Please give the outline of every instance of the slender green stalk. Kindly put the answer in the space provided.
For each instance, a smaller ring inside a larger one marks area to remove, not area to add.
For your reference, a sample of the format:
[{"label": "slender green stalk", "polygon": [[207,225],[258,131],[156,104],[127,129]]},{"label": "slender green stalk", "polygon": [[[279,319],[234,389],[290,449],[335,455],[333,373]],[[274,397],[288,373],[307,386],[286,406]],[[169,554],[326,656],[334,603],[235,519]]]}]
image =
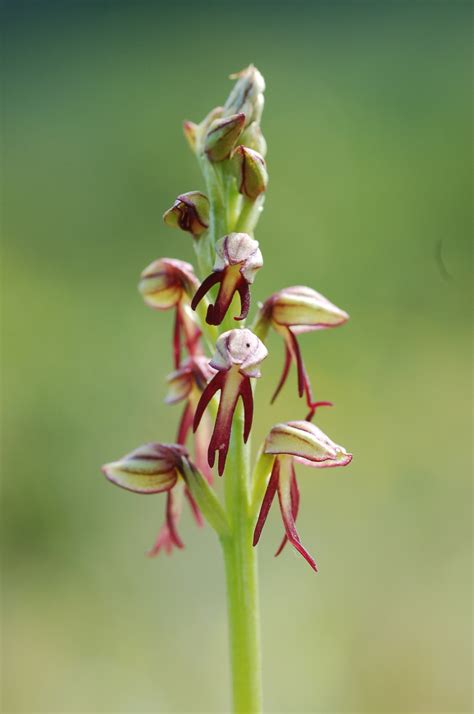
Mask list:
[{"label": "slender green stalk", "polygon": [[[251,512],[250,443],[243,445],[243,409],[240,403],[234,415],[230,445],[224,477],[226,523],[228,528],[222,529],[223,519],[219,518],[220,529],[216,527],[223,550],[227,587],[231,679],[232,683],[232,709],[235,714],[259,714],[262,710],[261,659],[257,557],[256,551],[252,544],[255,512]],[[200,162],[206,184],[206,190],[210,203],[210,229],[196,245],[202,276],[206,276],[211,270],[214,262],[214,246],[219,239],[233,230],[253,230],[264,199],[255,206],[252,202],[242,200],[232,176],[220,163],[213,164],[203,157]],[[221,325],[222,332],[237,327],[233,317],[236,311],[231,309]]]},{"label": "slender green stalk", "polygon": [[252,547],[253,521],[249,509],[250,474],[249,470],[249,444],[244,445],[242,441],[242,410],[240,405],[236,412],[224,480],[226,509],[230,527],[230,535],[221,537],[226,573],[228,609],[233,708],[235,714],[259,714],[262,710],[261,661],[257,558],[256,549]]}]

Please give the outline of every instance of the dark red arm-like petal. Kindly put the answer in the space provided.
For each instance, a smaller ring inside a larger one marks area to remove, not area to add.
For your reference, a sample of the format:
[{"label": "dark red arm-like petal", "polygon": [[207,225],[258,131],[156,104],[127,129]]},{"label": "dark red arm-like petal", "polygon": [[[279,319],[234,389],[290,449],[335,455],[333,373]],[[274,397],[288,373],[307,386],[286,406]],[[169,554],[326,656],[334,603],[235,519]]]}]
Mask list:
[{"label": "dark red arm-like petal", "polygon": [[253,418],[253,394],[249,377],[245,377],[242,382],[240,388],[240,393],[244,408],[244,426],[243,437],[244,443],[247,443],[251,430]]},{"label": "dark red arm-like petal", "polygon": [[193,428],[194,433],[197,430],[203,414],[207,406],[217,391],[223,388],[226,374],[223,370],[216,373],[216,374],[207,385],[202,393],[198,403],[194,417]]},{"label": "dark red arm-like petal", "polygon": [[169,491],[167,495],[166,514],[166,521],[169,531],[171,539],[178,548],[183,548],[184,544],[181,540],[177,531],[177,525],[181,511],[174,505],[173,492]]},{"label": "dark red arm-like petal", "polygon": [[305,386],[308,381],[301,353],[298,342],[294,334],[293,334],[289,328],[287,332],[288,340],[288,346],[293,358],[296,362],[298,378],[298,392],[300,397],[304,395]]},{"label": "dark red arm-like petal", "polygon": [[188,434],[193,424],[193,409],[189,400],[185,407],[179,424],[176,443],[184,445],[186,441]]},{"label": "dark red arm-like petal", "polygon": [[271,476],[264,496],[259,514],[254,532],[253,541],[253,546],[256,546],[259,541],[261,534],[278,487],[279,473],[279,461],[277,456],[274,461]]},{"label": "dark red arm-like petal", "polygon": [[184,491],[185,495],[188,500],[190,507],[196,522],[199,527],[202,527],[204,524],[203,516],[194,498],[189,490],[187,485]]},{"label": "dark red arm-like petal", "polygon": [[206,320],[209,324],[217,326],[221,324],[230,306],[235,292],[237,288],[237,284],[232,274],[225,268],[224,270],[220,271],[221,281],[217,297],[214,305],[209,305],[206,317]]},{"label": "dark red arm-like petal", "polygon": [[281,470],[280,477],[278,483],[278,493],[280,508],[285,529],[288,540],[293,546],[305,559],[313,569],[317,572],[317,566],[315,561],[301,543],[295,524],[292,511],[291,486],[291,473],[286,468]]},{"label": "dark red arm-like petal", "polygon": [[180,311],[178,306],[175,313],[175,319],[173,333],[173,348],[174,366],[176,370],[180,367],[181,359],[181,328]]},{"label": "dark red arm-like petal", "polygon": [[285,360],[282,374],[276,389],[272,397],[271,402],[273,404],[284,385],[287,379],[289,371],[291,364],[291,354],[286,344],[285,345]]},{"label": "dark red arm-like petal", "polygon": [[192,309],[195,310],[197,306],[202,299],[209,290],[217,283],[221,281],[222,277],[222,271],[213,271],[210,275],[205,278],[199,287],[194,296],[192,300],[191,305]]},{"label": "dark red arm-like petal", "polygon": [[155,557],[160,553],[163,548],[167,555],[171,555],[174,545],[170,535],[169,529],[166,523],[164,523],[161,528],[159,532],[156,540],[154,544],[151,549],[147,553],[147,557]]},{"label": "dark red arm-like petal", "polygon": [[[291,508],[294,521],[296,522],[297,517],[299,510],[300,495],[293,463],[292,462],[291,469],[290,496],[291,500]],[[279,547],[275,554],[275,557],[279,555],[282,551],[288,540],[287,536],[285,534]]]},{"label": "dark red arm-like petal", "polygon": [[194,417],[193,431],[196,431],[206,408],[213,396],[219,389],[222,391],[215,424],[208,448],[208,462],[210,467],[214,467],[215,457],[215,451],[219,452],[218,473],[222,475],[229,446],[230,435],[233,415],[244,376],[240,381],[226,382],[228,370],[218,371],[205,388],[198,403]]},{"label": "dark red arm-like petal", "polygon": [[[224,381],[217,415],[212,436],[209,444],[208,453],[208,461],[211,468],[214,464],[215,460],[215,452],[217,451],[219,455],[218,460],[218,472],[220,476],[224,473],[225,463],[228,451],[234,411],[241,391],[241,386],[242,382],[245,378],[241,377],[240,381],[234,382]],[[219,373],[227,377],[229,372]]]},{"label": "dark red arm-like petal", "polygon": [[241,304],[241,314],[233,319],[238,321],[243,320],[248,316],[250,305],[250,291],[248,282],[241,276],[241,277],[237,286],[237,290],[239,293]]},{"label": "dark red arm-like petal", "polygon": [[208,414],[205,414],[198,429],[194,436],[194,450],[195,464],[210,484],[213,484],[213,473],[208,463],[207,456],[208,445],[211,438],[210,419]]},{"label": "dark red arm-like petal", "polygon": [[306,421],[311,421],[315,413],[317,408],[324,406],[333,406],[333,403],[328,401],[320,401],[314,402],[307,400],[307,406],[311,409],[305,418]]}]

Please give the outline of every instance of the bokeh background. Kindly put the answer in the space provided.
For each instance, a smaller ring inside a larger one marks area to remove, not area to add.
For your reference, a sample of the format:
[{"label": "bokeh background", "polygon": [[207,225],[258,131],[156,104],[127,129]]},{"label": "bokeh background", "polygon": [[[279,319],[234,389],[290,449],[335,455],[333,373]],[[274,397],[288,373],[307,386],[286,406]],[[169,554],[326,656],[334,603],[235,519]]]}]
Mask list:
[{"label": "bokeh background", "polygon": [[[162,225],[161,214],[180,192],[202,187],[198,169],[181,135],[181,119],[199,119],[231,89],[226,75],[254,61],[268,80],[263,128],[269,144],[270,188],[258,235],[266,261],[254,288],[254,300],[288,284],[310,284],[352,314],[344,328],[301,337],[305,358],[320,398],[334,400],[336,407],[318,412],[318,425],[356,454],[351,468],[319,473],[301,470],[302,508],[299,525],[303,540],[319,562],[318,576],[290,549],[273,559],[282,526],[274,509],[260,547],[265,699],[267,712],[469,712],[470,708],[471,622],[470,331],[470,4],[462,2],[240,3],[64,2],[3,3],[3,423],[3,622],[2,695],[4,712],[220,712],[228,710],[227,636],[223,571],[218,546],[210,530],[198,531],[188,516],[182,521],[186,550],[151,561],[144,556],[162,520],[164,497],[141,498],[109,486],[98,466],[149,440],[173,440],[179,408],[163,408],[164,378],[170,369],[171,316],[145,309],[135,288],[142,267],[161,255],[193,260],[190,239]],[[256,425],[257,443],[274,421],[302,416],[294,377],[273,409],[267,405],[283,359],[281,344],[274,339],[259,390]]]}]

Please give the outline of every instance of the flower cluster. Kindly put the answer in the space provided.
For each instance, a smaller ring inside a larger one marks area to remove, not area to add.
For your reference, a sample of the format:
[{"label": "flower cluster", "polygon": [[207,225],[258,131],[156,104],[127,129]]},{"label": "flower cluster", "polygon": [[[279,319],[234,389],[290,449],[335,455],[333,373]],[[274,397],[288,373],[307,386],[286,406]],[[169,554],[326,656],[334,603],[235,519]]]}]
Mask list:
[{"label": "flower cluster", "polygon": [[289,541],[316,571],[316,563],[301,543],[295,524],[301,502],[294,464],[323,468],[348,465],[352,457],[312,423],[317,407],[330,402],[315,401],[297,338],[300,333],[339,326],[346,322],[349,315],[315,290],[300,285],[276,291],[258,307],[251,328],[244,326],[251,307],[251,289],[264,260],[254,231],[264,203],[269,178],[265,161],[266,145],[261,128],[265,84],[261,73],[252,65],[233,77],[235,85],[223,106],[212,109],[200,123],[184,122],[184,134],[202,170],[206,191],[193,190],[180,194],[164,215],[164,223],[191,235],[198,262],[198,274],[191,264],[170,257],[153,261],[143,272],[138,287],[146,304],[154,309],[174,311],[172,350],[174,370],[169,376],[166,403],[184,405],[174,444],[150,443],[103,467],[107,479],[118,486],[142,494],[166,493],[165,520],[150,554],[184,547],[177,529],[185,498],[199,526],[205,517],[221,534],[230,524],[212,487],[215,464],[219,475],[227,479],[228,456],[238,439],[248,443],[253,423],[255,382],[261,375],[260,367],[268,354],[265,344],[270,327],[283,338],[285,353],[284,369],[273,396],[274,400],[286,382],[292,362],[296,366],[299,397],[305,398],[305,419],[274,425],[260,450],[259,467],[249,493],[249,509],[255,520],[254,545],[258,543],[273,499],[277,493],[285,533],[277,555]]}]

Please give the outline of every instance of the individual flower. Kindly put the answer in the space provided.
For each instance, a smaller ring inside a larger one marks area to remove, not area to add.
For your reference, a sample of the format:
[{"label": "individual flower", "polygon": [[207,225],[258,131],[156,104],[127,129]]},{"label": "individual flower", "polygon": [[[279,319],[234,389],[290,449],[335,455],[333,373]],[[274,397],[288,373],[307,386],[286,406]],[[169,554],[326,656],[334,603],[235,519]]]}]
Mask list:
[{"label": "individual flower", "polygon": [[237,178],[238,191],[248,198],[254,201],[266,190],[268,182],[268,176],[265,161],[259,153],[245,146],[241,145],[236,148],[232,154],[232,161],[235,174]]},{"label": "individual flower", "polygon": [[102,466],[102,470],[108,480],[124,489],[143,494],[153,494],[171,490],[178,480],[183,458],[189,456],[187,451],[182,445],[172,444],[149,443],[139,447],[119,460]]},{"label": "individual flower", "polygon": [[247,442],[251,428],[253,416],[253,397],[250,379],[260,377],[259,365],[267,357],[268,351],[258,337],[247,328],[230,330],[219,337],[216,344],[216,352],[209,365],[218,371],[201,394],[194,418],[194,431],[198,427],[205,410],[212,398],[220,390],[220,400],[216,420],[208,449],[208,462],[211,468],[214,466],[216,452],[218,452],[218,474],[223,475],[228,450],[234,412],[239,398],[241,397],[244,409],[244,418],[243,441]]},{"label": "individual flower", "polygon": [[181,516],[183,495],[187,497],[198,525],[202,525],[202,517],[196,504],[184,481],[184,462],[188,460],[188,450],[182,444],[171,444],[149,443],[138,448],[117,461],[106,464],[101,469],[108,480],[124,489],[141,494],[153,494],[165,492],[167,494],[165,523],[161,529],[153,548],[149,551],[148,555],[157,555],[162,548],[169,554],[174,547],[183,548],[183,543],[177,531],[177,526]]},{"label": "individual flower", "polygon": [[175,321],[173,335],[173,349],[175,368],[179,367],[181,359],[181,343],[184,342],[188,351],[192,355],[200,354],[200,331],[189,308],[189,301],[199,285],[191,264],[180,260],[164,258],[153,262],[142,272],[140,282],[138,286],[146,304],[154,309],[161,310],[175,309]]},{"label": "individual flower", "polygon": [[[201,394],[216,372],[210,365],[208,359],[201,355],[184,360],[181,366],[167,377],[168,391],[165,401],[168,404],[176,404],[184,401],[184,408],[179,424],[176,440],[178,444],[186,444],[187,438],[192,428],[195,411]],[[212,472],[207,461],[207,448],[210,436],[209,420],[205,418],[203,423],[194,435],[194,459],[197,466],[211,484],[212,481]]]},{"label": "individual flower", "polygon": [[206,195],[198,191],[193,191],[179,195],[171,208],[166,211],[163,215],[163,220],[168,226],[177,227],[184,231],[191,233],[196,239],[209,228],[209,201]]},{"label": "individual flower", "polygon": [[230,78],[237,80],[224,106],[224,116],[241,112],[245,115],[245,126],[247,127],[253,122],[259,123],[263,112],[265,83],[264,78],[255,66],[251,64],[241,71],[231,75]]},{"label": "individual flower", "polygon": [[275,456],[270,477],[255,528],[253,541],[254,547],[258,542],[276,492],[278,494],[279,504],[285,531],[285,535],[276,555],[280,553],[288,540],[310,565],[317,572],[316,562],[301,543],[295,524],[299,508],[299,491],[294,468],[295,462],[315,468],[323,468],[347,465],[352,459],[352,454],[348,453],[343,447],[336,444],[317,427],[308,421],[295,421],[278,424],[272,428],[265,442],[263,453]]},{"label": "individual flower", "polygon": [[274,401],[285,384],[292,361],[296,364],[298,377],[298,392],[300,396],[305,395],[307,404],[310,409],[307,419],[311,419],[317,407],[331,403],[326,402],[314,402],[309,378],[306,371],[297,339],[297,335],[306,332],[343,325],[350,317],[346,312],[337,307],[321,294],[310,288],[302,286],[294,286],[279,291],[271,296],[261,307],[256,329],[257,334],[264,335],[271,325],[283,338],[285,342],[285,361],[282,375],[272,399]]},{"label": "individual flower", "polygon": [[213,162],[221,162],[229,157],[236,144],[239,137],[242,132],[245,121],[245,115],[242,113],[237,113],[216,120],[210,125],[205,136],[204,143],[204,151],[208,159]]},{"label": "individual flower", "polygon": [[263,260],[258,242],[245,233],[231,233],[218,241],[216,245],[216,258],[213,271],[201,284],[192,299],[191,306],[194,310],[207,292],[215,285],[219,283],[219,291],[214,305],[209,305],[206,318],[207,323],[213,325],[220,325],[226,314],[235,293],[239,293],[241,305],[241,314],[234,319],[239,320],[245,319],[248,313],[250,304],[250,293],[249,286],[253,283],[256,273],[263,265]]}]

